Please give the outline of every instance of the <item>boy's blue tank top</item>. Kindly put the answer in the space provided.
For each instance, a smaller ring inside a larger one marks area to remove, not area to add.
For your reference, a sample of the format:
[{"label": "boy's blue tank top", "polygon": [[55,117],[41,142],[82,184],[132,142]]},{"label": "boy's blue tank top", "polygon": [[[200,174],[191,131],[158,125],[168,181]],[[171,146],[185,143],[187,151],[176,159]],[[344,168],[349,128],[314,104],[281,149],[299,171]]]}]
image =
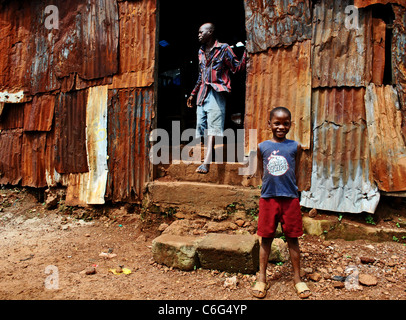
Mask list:
[{"label": "boy's blue tank top", "polygon": [[298,188],[296,184],[295,167],[295,162],[298,146],[298,142],[287,139],[279,143],[268,140],[259,144],[259,149],[261,153],[263,161],[263,174],[262,181],[261,198],[281,197],[298,198]]}]

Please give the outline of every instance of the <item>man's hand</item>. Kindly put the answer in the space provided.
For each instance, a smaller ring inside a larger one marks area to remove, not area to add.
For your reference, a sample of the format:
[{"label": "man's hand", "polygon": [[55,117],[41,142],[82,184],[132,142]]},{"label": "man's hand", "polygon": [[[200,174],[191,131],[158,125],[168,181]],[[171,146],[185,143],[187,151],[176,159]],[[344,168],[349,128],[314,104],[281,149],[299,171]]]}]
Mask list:
[{"label": "man's hand", "polygon": [[187,100],[187,105],[189,108],[193,108],[194,106],[194,100],[195,96],[191,95]]}]

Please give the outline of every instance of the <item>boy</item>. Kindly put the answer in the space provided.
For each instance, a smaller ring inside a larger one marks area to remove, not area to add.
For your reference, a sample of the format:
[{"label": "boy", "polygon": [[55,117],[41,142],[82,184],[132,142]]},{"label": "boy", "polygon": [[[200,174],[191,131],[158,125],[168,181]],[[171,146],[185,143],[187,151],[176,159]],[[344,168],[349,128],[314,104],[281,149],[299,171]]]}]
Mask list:
[{"label": "boy", "polygon": [[259,204],[259,213],[257,234],[262,237],[260,249],[260,269],[257,281],[251,290],[253,295],[258,298],[262,298],[266,296],[269,285],[266,280],[266,271],[273,238],[279,221],[280,222],[287,241],[294,273],[295,288],[300,298],[307,298],[312,294],[306,284],[300,280],[300,252],[298,238],[303,235],[302,222],[296,178],[297,166],[301,148],[298,142],[285,138],[291,127],[291,112],[285,107],[276,107],[270,113],[270,119],[268,123],[273,135],[271,139],[259,144],[257,153],[258,161],[258,168],[262,178],[261,198]]}]

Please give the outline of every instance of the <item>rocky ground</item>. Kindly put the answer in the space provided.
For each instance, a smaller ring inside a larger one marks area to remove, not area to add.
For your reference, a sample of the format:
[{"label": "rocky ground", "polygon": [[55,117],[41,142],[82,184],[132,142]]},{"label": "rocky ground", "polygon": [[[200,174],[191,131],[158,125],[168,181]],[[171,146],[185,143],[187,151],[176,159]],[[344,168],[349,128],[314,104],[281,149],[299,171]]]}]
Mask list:
[{"label": "rocky ground", "polygon": [[[219,222],[193,218],[181,213],[152,214],[130,206],[105,206],[89,209],[66,207],[62,199],[47,205],[41,194],[28,189],[2,188],[0,192],[0,299],[14,300],[18,299],[35,300],[42,299],[59,300],[108,299],[129,300],[134,299],[173,300],[228,300],[253,299],[248,291],[256,275],[232,274],[215,270],[197,269],[193,271],[180,271],[154,262],[151,251],[152,240],[163,232],[203,234],[209,232],[240,233],[255,233],[255,216],[231,214],[228,220]],[[321,237],[305,235],[300,240],[302,256],[302,274],[313,293],[309,300],[406,300],[406,260],[405,239],[395,239],[385,242],[371,242],[367,240],[346,241],[339,239],[325,240]],[[268,275],[271,285],[266,299],[285,300],[298,300],[293,287],[291,263],[287,261],[269,264]],[[404,211],[396,209],[393,215],[378,223],[392,224],[399,227],[406,219]]]}]

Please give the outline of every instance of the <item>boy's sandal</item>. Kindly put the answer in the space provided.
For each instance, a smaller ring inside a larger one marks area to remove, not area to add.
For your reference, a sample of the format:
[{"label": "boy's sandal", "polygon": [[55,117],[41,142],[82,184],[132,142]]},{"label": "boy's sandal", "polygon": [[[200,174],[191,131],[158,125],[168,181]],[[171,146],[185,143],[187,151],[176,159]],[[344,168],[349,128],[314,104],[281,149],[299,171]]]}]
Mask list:
[{"label": "boy's sandal", "polygon": [[261,282],[256,282],[254,286],[252,287],[251,288],[251,293],[254,297],[262,299],[263,298],[267,295],[267,292],[270,287],[270,285],[269,283]]},{"label": "boy's sandal", "polygon": [[298,282],[300,283],[295,284],[295,288],[298,295],[301,299],[303,299],[308,298],[311,294],[311,292],[307,285],[303,282]]}]

